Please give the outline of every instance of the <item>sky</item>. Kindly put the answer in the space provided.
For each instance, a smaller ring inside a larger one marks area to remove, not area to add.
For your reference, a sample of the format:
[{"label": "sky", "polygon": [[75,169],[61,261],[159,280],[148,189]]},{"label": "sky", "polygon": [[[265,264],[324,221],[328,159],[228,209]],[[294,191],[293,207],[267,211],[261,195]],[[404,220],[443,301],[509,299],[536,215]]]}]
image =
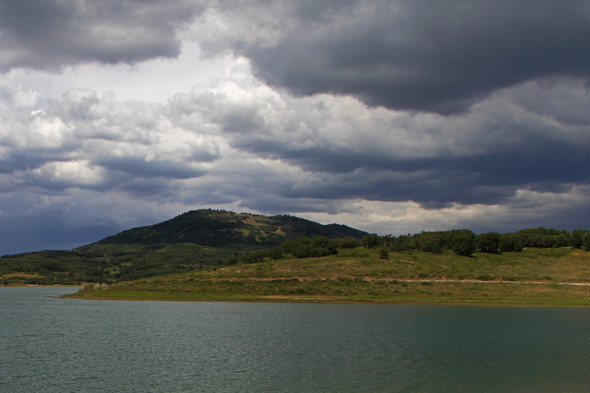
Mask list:
[{"label": "sky", "polygon": [[47,249],[71,249],[129,228],[157,223],[189,210],[211,208],[268,215],[287,214],[322,222],[344,224],[373,233],[394,235],[469,227],[477,233],[492,231],[505,232],[540,226],[569,230],[590,227],[590,3],[584,1],[304,0],[299,1],[213,0],[0,0],[0,255]]}]

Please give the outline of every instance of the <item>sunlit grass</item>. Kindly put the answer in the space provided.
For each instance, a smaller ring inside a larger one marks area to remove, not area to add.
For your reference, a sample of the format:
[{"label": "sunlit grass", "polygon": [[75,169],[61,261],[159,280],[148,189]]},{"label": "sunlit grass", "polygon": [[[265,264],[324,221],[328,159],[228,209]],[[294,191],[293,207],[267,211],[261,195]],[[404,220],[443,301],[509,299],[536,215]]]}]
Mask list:
[{"label": "sunlit grass", "polygon": [[[156,277],[121,283],[100,289],[87,289],[75,296],[98,298],[111,298],[137,300],[300,301],[419,303],[484,304],[564,306],[590,306],[590,287],[557,284],[576,282],[590,282],[590,253],[572,249],[528,249],[520,253],[490,254],[477,254],[473,257],[461,257],[452,253],[434,254],[415,251],[391,253],[388,260],[380,259],[377,250],[359,249],[341,250],[338,255],[305,259],[287,258],[253,264],[236,265],[210,270]],[[462,280],[462,282],[428,282],[428,280]],[[492,281],[509,281],[504,283]]]}]

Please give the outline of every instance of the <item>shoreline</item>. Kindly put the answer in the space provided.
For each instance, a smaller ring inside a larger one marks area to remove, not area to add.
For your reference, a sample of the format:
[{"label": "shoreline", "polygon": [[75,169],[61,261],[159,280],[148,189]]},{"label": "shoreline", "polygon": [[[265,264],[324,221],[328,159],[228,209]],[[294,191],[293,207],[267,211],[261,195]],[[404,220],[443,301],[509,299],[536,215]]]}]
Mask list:
[{"label": "shoreline", "polygon": [[48,285],[42,284],[22,284],[17,283],[13,284],[5,285],[0,285],[0,288],[5,288],[14,287],[18,288],[33,287],[66,287],[79,288],[83,288],[86,286],[85,285],[63,284],[52,284]]},{"label": "shoreline", "polygon": [[[467,259],[450,253],[432,254],[416,251],[395,253],[385,260],[380,258],[377,250],[353,249],[329,256],[303,259],[285,258],[249,264],[235,264],[212,269],[141,278],[109,284],[85,282],[79,285],[62,285],[58,286],[82,288],[64,297],[81,299],[147,301],[175,301],[321,303],[412,304],[550,307],[577,307],[590,308],[590,254],[569,249],[535,249],[497,255],[479,254],[473,258]],[[25,286],[45,286],[37,283],[16,283],[8,285]]]},{"label": "shoreline", "polygon": [[104,301],[130,301],[134,302],[149,301],[194,302],[208,302],[281,303],[304,304],[352,304],[385,305],[414,305],[447,306],[501,307],[553,308],[571,308],[590,309],[590,299],[568,298],[559,298],[557,303],[555,298],[536,298],[520,299],[504,298],[482,299],[463,297],[441,299],[425,297],[421,298],[368,298],[360,296],[356,298],[345,297],[313,296],[309,295],[303,296],[290,295],[270,296],[247,295],[223,296],[204,295],[196,297],[174,297],[172,292],[168,296],[155,294],[146,297],[144,293],[128,293],[128,296],[122,295],[104,296],[82,295],[77,292],[70,294],[66,294],[59,297],[70,299]]},{"label": "shoreline", "polygon": [[327,305],[350,304],[377,305],[409,305],[450,307],[454,306],[475,307],[499,307],[522,308],[567,308],[590,309],[590,304],[585,305],[577,304],[560,304],[546,303],[492,302],[446,301],[414,300],[416,301],[404,300],[397,301],[389,300],[379,300],[375,301],[365,300],[340,300],[300,299],[296,298],[286,299],[278,299],[274,298],[264,299],[202,299],[198,300],[194,299],[179,299],[159,298],[141,299],[137,298],[97,297],[71,296],[65,295],[58,297],[66,299],[97,301],[161,302],[180,302],[197,303],[201,302],[220,303],[259,303],[280,304],[284,303],[291,304],[323,304]]}]

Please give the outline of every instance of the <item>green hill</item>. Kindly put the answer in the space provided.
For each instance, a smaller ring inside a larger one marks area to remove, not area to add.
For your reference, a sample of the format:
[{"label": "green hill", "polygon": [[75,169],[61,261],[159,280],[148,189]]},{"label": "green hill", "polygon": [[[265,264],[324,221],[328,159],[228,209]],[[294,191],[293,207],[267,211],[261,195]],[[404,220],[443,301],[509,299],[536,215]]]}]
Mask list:
[{"label": "green hill", "polygon": [[120,281],[220,266],[229,258],[242,255],[257,250],[278,246],[287,240],[307,237],[324,236],[330,238],[352,237],[359,240],[367,233],[342,225],[335,224],[325,225],[292,216],[266,216],[207,209],[188,212],[158,224],[127,230],[94,243],[68,251],[44,251],[0,257],[0,284],[20,283],[39,284],[77,284],[81,282],[103,282]]},{"label": "green hill", "polygon": [[312,221],[290,216],[267,216],[206,209],[187,212],[172,219],[155,225],[127,230],[93,244],[76,249],[85,252],[99,245],[124,245],[137,244],[148,246],[156,246],[186,243],[191,243],[209,247],[243,250],[248,248],[252,249],[276,246],[288,239],[292,239],[302,236],[310,237],[317,236],[325,236],[331,238],[348,237],[361,238],[367,233],[346,226],[337,224],[323,225]]},{"label": "green hill", "polygon": [[527,248],[520,252],[488,253],[475,253],[470,257],[458,255],[450,250],[435,254],[414,249],[390,253],[386,258],[377,248],[356,247],[338,250],[337,254],[302,259],[287,255],[277,259],[268,258],[261,262],[226,266],[220,268],[153,277],[107,285],[94,284],[72,296],[99,299],[215,301],[347,302],[422,303],[445,304],[477,304],[590,307],[590,252],[566,247],[554,248]]}]

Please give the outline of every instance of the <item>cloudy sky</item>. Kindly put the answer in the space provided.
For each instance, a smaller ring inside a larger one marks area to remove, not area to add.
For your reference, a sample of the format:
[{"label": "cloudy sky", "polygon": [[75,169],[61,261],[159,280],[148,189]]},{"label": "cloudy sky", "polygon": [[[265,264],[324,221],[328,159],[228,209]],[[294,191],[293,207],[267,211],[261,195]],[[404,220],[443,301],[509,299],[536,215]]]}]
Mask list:
[{"label": "cloudy sky", "polygon": [[342,223],[371,232],[394,235],[466,227],[478,232],[507,231],[539,226],[570,229],[590,227],[590,3],[582,1],[481,1],[303,0],[299,1],[159,0],[0,0],[0,255],[42,249],[70,249],[131,227],[155,223],[192,209],[207,207],[269,215],[290,214],[326,223]]}]

